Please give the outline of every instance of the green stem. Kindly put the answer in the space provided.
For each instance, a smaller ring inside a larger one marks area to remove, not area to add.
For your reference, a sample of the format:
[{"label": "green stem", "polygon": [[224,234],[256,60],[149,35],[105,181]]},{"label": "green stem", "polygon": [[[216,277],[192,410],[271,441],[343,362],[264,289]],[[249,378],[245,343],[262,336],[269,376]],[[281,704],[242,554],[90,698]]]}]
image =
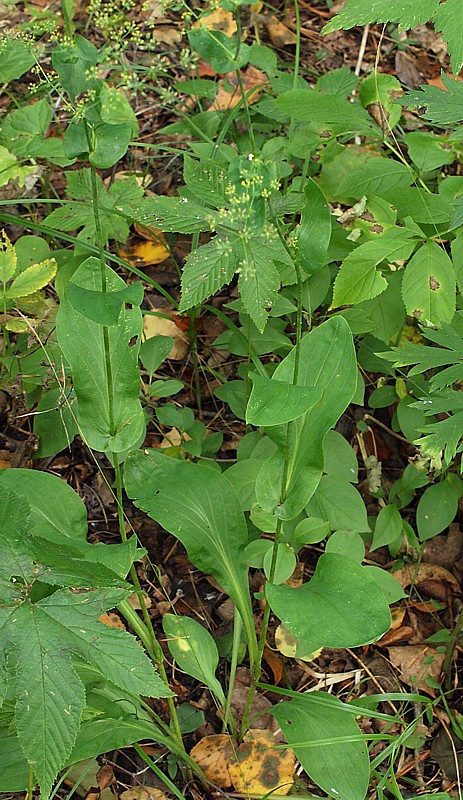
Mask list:
[{"label": "green stem", "polygon": [[463,607],[459,613],[456,623],[450,637],[445,656],[442,668],[443,673],[445,676],[445,688],[446,692],[452,692],[451,681],[451,666],[454,653],[455,650],[463,630]]},{"label": "green stem", "polygon": [[230,669],[230,674],[227,695],[226,704],[224,712],[223,725],[222,731],[224,732],[228,727],[234,733],[234,724],[231,713],[231,706],[238,662],[239,650],[241,644],[242,624],[242,620],[240,615],[235,607],[234,621],[232,655]]},{"label": "green stem", "polygon": [[31,766],[29,764],[28,780],[28,784],[26,793],[25,800],[33,800],[33,794],[35,783],[33,770]]}]

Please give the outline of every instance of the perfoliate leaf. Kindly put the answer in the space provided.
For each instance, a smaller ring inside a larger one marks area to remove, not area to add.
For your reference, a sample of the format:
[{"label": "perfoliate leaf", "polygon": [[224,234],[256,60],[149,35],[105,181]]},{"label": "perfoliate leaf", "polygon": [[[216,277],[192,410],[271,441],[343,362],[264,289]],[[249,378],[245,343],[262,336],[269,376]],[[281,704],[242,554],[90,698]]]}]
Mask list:
[{"label": "perfoliate leaf", "polygon": [[370,769],[367,745],[361,736],[355,717],[342,702],[336,698],[321,692],[313,692],[273,706],[269,711],[275,717],[286,739],[293,749],[297,758],[310,778],[325,792],[330,796],[339,797],[343,800],[364,800],[368,787]]},{"label": "perfoliate leaf", "polygon": [[52,111],[49,103],[45,100],[40,100],[34,103],[10,112],[2,124],[0,137],[3,144],[18,156],[31,157],[31,144],[39,140],[41,143],[52,118]]},{"label": "perfoliate leaf", "polygon": [[267,426],[286,423],[299,417],[306,413],[321,399],[322,390],[314,387],[296,386],[290,383],[266,378],[256,374],[251,374],[253,385],[246,411],[246,422],[252,425],[261,426]]},{"label": "perfoliate leaf", "polygon": [[401,30],[406,30],[428,21],[434,14],[439,4],[439,0],[424,0],[419,4],[414,0],[391,0],[386,4],[381,0],[348,0],[339,13],[324,27],[322,32],[326,34],[342,28],[346,29],[359,25],[364,25],[376,22],[398,22]]},{"label": "perfoliate leaf", "polygon": [[231,281],[235,272],[236,262],[231,245],[227,237],[216,236],[207,243],[199,247],[188,256],[182,274],[182,297],[179,310],[184,311],[198,305],[206,299],[210,297]]},{"label": "perfoliate leaf", "polygon": [[6,293],[7,297],[12,299],[24,297],[32,294],[45,286],[52,280],[56,273],[57,269],[57,263],[53,257],[38,264],[34,264],[20,273],[9,287]]},{"label": "perfoliate leaf", "polygon": [[216,696],[221,704],[225,705],[225,696],[222,688],[215,674],[219,661],[219,655],[216,644],[211,634],[198,622],[190,617],[171,614],[166,614],[163,618],[163,628],[166,635],[169,649],[179,668],[206,685]]},{"label": "perfoliate leaf", "polygon": [[424,322],[428,321],[439,327],[444,322],[450,323],[455,310],[455,274],[451,260],[442,247],[433,241],[428,241],[418,250],[407,265],[402,283],[402,294],[406,309],[408,314]]},{"label": "perfoliate leaf", "polygon": [[127,152],[132,136],[132,123],[124,123],[114,124],[104,123],[95,127],[92,132],[92,148],[89,152],[89,160],[92,165],[99,169],[105,169],[110,167],[117,163]]},{"label": "perfoliate leaf", "polygon": [[[142,329],[142,317],[139,308],[121,309],[117,325],[108,328],[79,313],[65,296],[61,301],[56,324],[59,343],[65,357],[70,364],[74,388],[78,403],[78,421],[84,435],[90,446],[101,452],[123,452],[137,445],[145,429],[145,420],[139,397],[138,354]],[[101,273],[99,261],[92,257],[83,262],[71,279],[77,286],[96,292],[101,291]],[[114,272],[106,266],[108,293],[118,293],[126,289],[125,282]],[[105,366],[105,331],[112,368],[111,375],[107,374]],[[112,395],[112,406],[108,399]]]},{"label": "perfoliate leaf", "polygon": [[[122,307],[127,303],[138,306],[142,303],[144,293],[142,284],[138,282],[128,285],[119,291],[107,292],[86,289],[69,280],[66,286],[65,295],[72,305],[74,309],[87,318],[102,325],[113,326],[118,324]],[[100,262],[94,259],[98,267]]]},{"label": "perfoliate leaf", "polygon": [[[155,450],[130,452],[125,465],[125,488],[137,507],[141,508],[183,543],[193,564],[205,572],[214,574],[221,586],[232,598],[242,618],[252,661],[256,653],[256,639],[248,586],[247,567],[244,550],[248,542],[247,526],[238,498],[231,484],[224,475],[190,462],[176,461]],[[221,497],[221,502],[217,504],[217,497]]]},{"label": "perfoliate leaf", "polygon": [[388,605],[381,590],[375,580],[354,560],[336,553],[326,553],[319,558],[313,578],[309,582],[298,588],[292,588],[286,585],[277,586],[267,582],[265,591],[271,609],[283,623],[296,637],[310,642],[315,647],[353,647],[371,642],[379,638],[389,629],[390,617]]}]

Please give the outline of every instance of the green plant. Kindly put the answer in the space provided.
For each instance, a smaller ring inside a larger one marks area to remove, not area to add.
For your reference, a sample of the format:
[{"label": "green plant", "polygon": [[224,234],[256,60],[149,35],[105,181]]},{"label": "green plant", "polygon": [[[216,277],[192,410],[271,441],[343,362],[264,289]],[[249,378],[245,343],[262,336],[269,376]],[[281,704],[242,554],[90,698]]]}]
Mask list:
[{"label": "green plant", "polygon": [[[237,35],[209,29],[205,12],[188,32],[189,47],[218,73],[235,73],[241,99],[235,108],[184,115],[163,132],[195,134],[183,159],[183,183],[176,197],[149,197],[135,176],[105,182],[97,171],[112,169],[125,156],[139,128],[125,93],[119,64],[103,79],[98,71],[106,55],[73,29],[72,8],[65,4],[66,37],[49,44],[55,75],[44,78],[47,91],[57,88],[64,108],[62,136],[46,136],[53,117],[49,96],[9,112],[1,123],[0,142],[8,177],[23,184],[39,159],[66,169],[66,200],[57,200],[47,188],[41,201],[51,211],[32,226],[75,247],[26,264],[21,237],[13,247],[6,238],[0,259],[4,328],[20,333],[33,322],[6,318],[11,308],[54,278],[59,300],[55,331],[31,353],[26,338],[7,340],[2,365],[13,378],[29,368],[22,385],[31,406],[38,403],[35,430],[41,437],[39,456],[54,455],[78,433],[89,448],[105,455],[113,469],[121,545],[87,545],[85,508],[76,494],[58,478],[36,470],[0,471],[2,573],[0,581],[0,628],[5,645],[1,727],[14,768],[5,766],[0,784],[3,791],[20,791],[37,783],[46,799],[58,772],[76,761],[144,739],[154,739],[204,781],[203,772],[187,754],[182,735],[196,725],[175,706],[163,656],[135,565],[144,552],[126,531],[122,492],[185,546],[191,564],[214,579],[234,603],[234,625],[228,686],[216,676],[220,656],[213,638],[199,621],[174,613],[164,616],[163,628],[171,655],[186,673],[210,689],[224,729],[238,749],[252,723],[254,697],[261,688],[289,697],[270,710],[307,774],[328,796],[364,800],[371,779],[379,792],[401,797],[393,769],[399,747],[406,746],[418,724],[376,710],[389,695],[344,702],[325,693],[302,694],[261,684],[262,662],[272,615],[292,634],[297,654],[304,657],[323,647],[348,648],[371,644],[390,628],[389,606],[405,595],[394,576],[365,561],[365,541],[399,554],[405,538],[414,551],[453,521],[463,488],[454,466],[461,447],[459,394],[462,177],[440,172],[461,158],[463,135],[446,127],[462,120],[458,82],[445,78],[446,93],[429,88],[397,98],[398,80],[376,73],[362,80],[343,67],[319,78],[314,89],[301,76],[297,58],[292,75],[279,68],[271,49],[241,42],[241,2],[224,1],[223,8],[236,14]],[[224,310],[206,306],[228,326],[215,344],[243,358],[235,376],[214,391],[248,427],[232,465],[213,460],[223,440],[188,408],[161,401],[182,389],[183,382],[156,377],[173,344],[167,336],[142,342],[143,283],[124,280],[109,264],[125,264],[107,250],[110,243],[125,244],[133,222],[191,236],[191,249],[182,270],[180,303],[151,281],[181,313],[189,312],[191,332],[204,301],[235,280],[239,296]],[[372,521],[358,489],[357,456],[335,427],[351,403],[363,404],[365,387],[361,369],[384,374],[368,401],[373,410],[398,404],[391,425],[422,448],[429,470],[409,466],[387,492],[377,485],[378,512]],[[386,20],[408,27],[432,16],[450,40],[455,74],[463,58],[448,22],[455,2],[383,6],[352,0],[326,28]],[[400,735],[377,734],[388,746],[372,763],[355,719],[362,715],[403,726]],[[31,50],[19,39],[7,42],[3,80],[14,81],[31,66]],[[251,670],[246,707],[239,721],[231,713],[234,680],[244,647]],[[182,441],[164,450],[143,448],[150,410],[162,428],[176,428]],[[323,545],[311,578],[295,588],[287,584],[304,546]],[[402,105],[426,107],[425,118],[445,132],[404,131],[400,125]],[[269,82],[260,100],[251,106],[241,77],[248,64],[265,71]],[[262,629],[256,632],[249,569],[264,570]],[[98,617],[117,605],[146,651],[129,635],[105,628]],[[215,96],[215,87],[192,77],[182,88],[199,101]],[[100,27],[113,30],[124,10],[93,5]],[[407,319],[436,347],[403,343]],[[415,529],[400,514],[420,490]],[[142,698],[167,698],[168,720]],[[425,696],[400,693],[400,701],[431,705]],[[126,600],[133,590],[139,598],[140,616]],[[148,377],[140,394],[140,360]]]}]

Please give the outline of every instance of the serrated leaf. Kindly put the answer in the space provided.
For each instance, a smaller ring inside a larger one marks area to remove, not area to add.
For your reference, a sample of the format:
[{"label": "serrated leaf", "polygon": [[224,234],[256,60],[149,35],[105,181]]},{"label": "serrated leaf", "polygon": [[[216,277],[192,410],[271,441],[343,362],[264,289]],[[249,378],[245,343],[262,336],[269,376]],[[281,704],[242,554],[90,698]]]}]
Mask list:
[{"label": "serrated leaf", "polygon": [[2,231],[2,240],[0,243],[0,281],[4,284],[13,277],[17,268],[17,258],[15,249],[5,232]]},{"label": "serrated leaf", "polygon": [[43,798],[48,797],[54,779],[72,750],[80,724],[80,719],[85,703],[85,694],[83,685],[70,662],[68,654],[64,651],[60,653],[55,642],[49,640],[46,620],[37,608],[25,602],[14,614],[15,635],[18,648],[18,662],[16,720],[17,733],[21,748],[38,780]]},{"label": "serrated leaf", "polygon": [[423,321],[428,321],[439,327],[444,322],[450,323],[455,310],[455,274],[451,260],[442,247],[433,241],[427,241],[410,260],[407,266],[402,283],[402,294],[406,309],[408,314]]},{"label": "serrated leaf", "polygon": [[326,34],[341,29],[347,29],[355,26],[378,22],[398,22],[401,30],[406,30],[428,21],[434,14],[439,4],[439,0],[423,0],[419,4],[414,0],[391,0],[386,4],[381,0],[348,0],[339,13],[323,28],[322,33]]},{"label": "serrated leaf", "polygon": [[187,198],[179,198],[159,196],[160,197],[150,198],[150,204],[149,206],[152,222],[162,230],[168,232],[191,233],[213,230],[215,223],[215,216],[211,210],[198,205]]},{"label": "serrated leaf", "polygon": [[244,239],[234,242],[234,248],[238,263],[239,278],[238,285],[243,305],[260,333],[264,331],[268,318],[268,314],[277,299],[280,282],[280,276],[274,261],[279,261],[292,266],[292,262],[289,258],[273,227],[269,226],[265,229],[264,233],[248,242]]},{"label": "serrated leaf", "polygon": [[215,674],[219,661],[219,655],[215,641],[209,632],[198,622],[190,617],[171,614],[166,614],[163,618],[163,628],[167,638],[167,643],[171,654],[176,661],[179,668],[209,687],[216,696],[221,704],[225,706],[225,696],[222,688]]},{"label": "serrated leaf", "polygon": [[182,296],[179,310],[184,311],[198,305],[206,299],[213,295],[232,280],[235,271],[236,261],[231,245],[228,239],[217,235],[207,243],[199,247],[187,257],[182,275]]},{"label": "serrated leaf", "polygon": [[420,108],[425,107],[425,111],[421,113],[423,117],[440,126],[447,126],[463,120],[463,85],[461,81],[453,80],[442,71],[441,77],[445,90],[435,86],[423,85],[417,90],[408,92],[402,100],[403,104],[411,107],[416,106]]},{"label": "serrated leaf", "polygon": [[32,294],[45,286],[52,280],[56,273],[57,269],[57,262],[53,257],[38,264],[34,264],[21,272],[7,289],[6,296],[12,299],[24,297]]},{"label": "serrated leaf", "polygon": [[433,18],[434,26],[436,32],[441,32],[444,41],[448,43],[448,50],[451,62],[453,73],[456,76],[462,68],[463,64],[463,4],[458,0],[447,0],[439,4]]},{"label": "serrated leaf", "polygon": [[324,94],[316,90],[309,91],[296,89],[284,93],[276,99],[275,104],[280,112],[300,121],[315,122],[320,130],[336,128],[336,134],[345,133],[361,133],[375,137],[381,134],[379,129],[373,122],[367,112],[360,105],[351,103],[343,97]]},{"label": "serrated leaf", "polygon": [[404,188],[412,184],[415,178],[413,171],[408,166],[389,158],[371,158],[363,165],[353,170],[341,180],[339,187],[340,194],[349,196],[356,199],[363,197],[382,196],[391,190]]}]

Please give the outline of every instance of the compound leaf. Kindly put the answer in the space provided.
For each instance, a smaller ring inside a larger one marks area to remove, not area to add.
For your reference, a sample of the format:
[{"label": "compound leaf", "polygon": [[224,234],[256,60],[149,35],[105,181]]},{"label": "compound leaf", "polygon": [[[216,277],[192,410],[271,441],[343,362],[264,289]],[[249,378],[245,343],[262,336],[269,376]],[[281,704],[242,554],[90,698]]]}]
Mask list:
[{"label": "compound leaf", "polygon": [[326,34],[342,28],[344,29],[376,22],[398,22],[401,30],[413,28],[420,24],[425,23],[433,16],[439,4],[439,0],[424,0],[419,4],[414,0],[391,0],[386,4],[381,0],[348,0],[339,13],[324,27],[322,32]]}]

